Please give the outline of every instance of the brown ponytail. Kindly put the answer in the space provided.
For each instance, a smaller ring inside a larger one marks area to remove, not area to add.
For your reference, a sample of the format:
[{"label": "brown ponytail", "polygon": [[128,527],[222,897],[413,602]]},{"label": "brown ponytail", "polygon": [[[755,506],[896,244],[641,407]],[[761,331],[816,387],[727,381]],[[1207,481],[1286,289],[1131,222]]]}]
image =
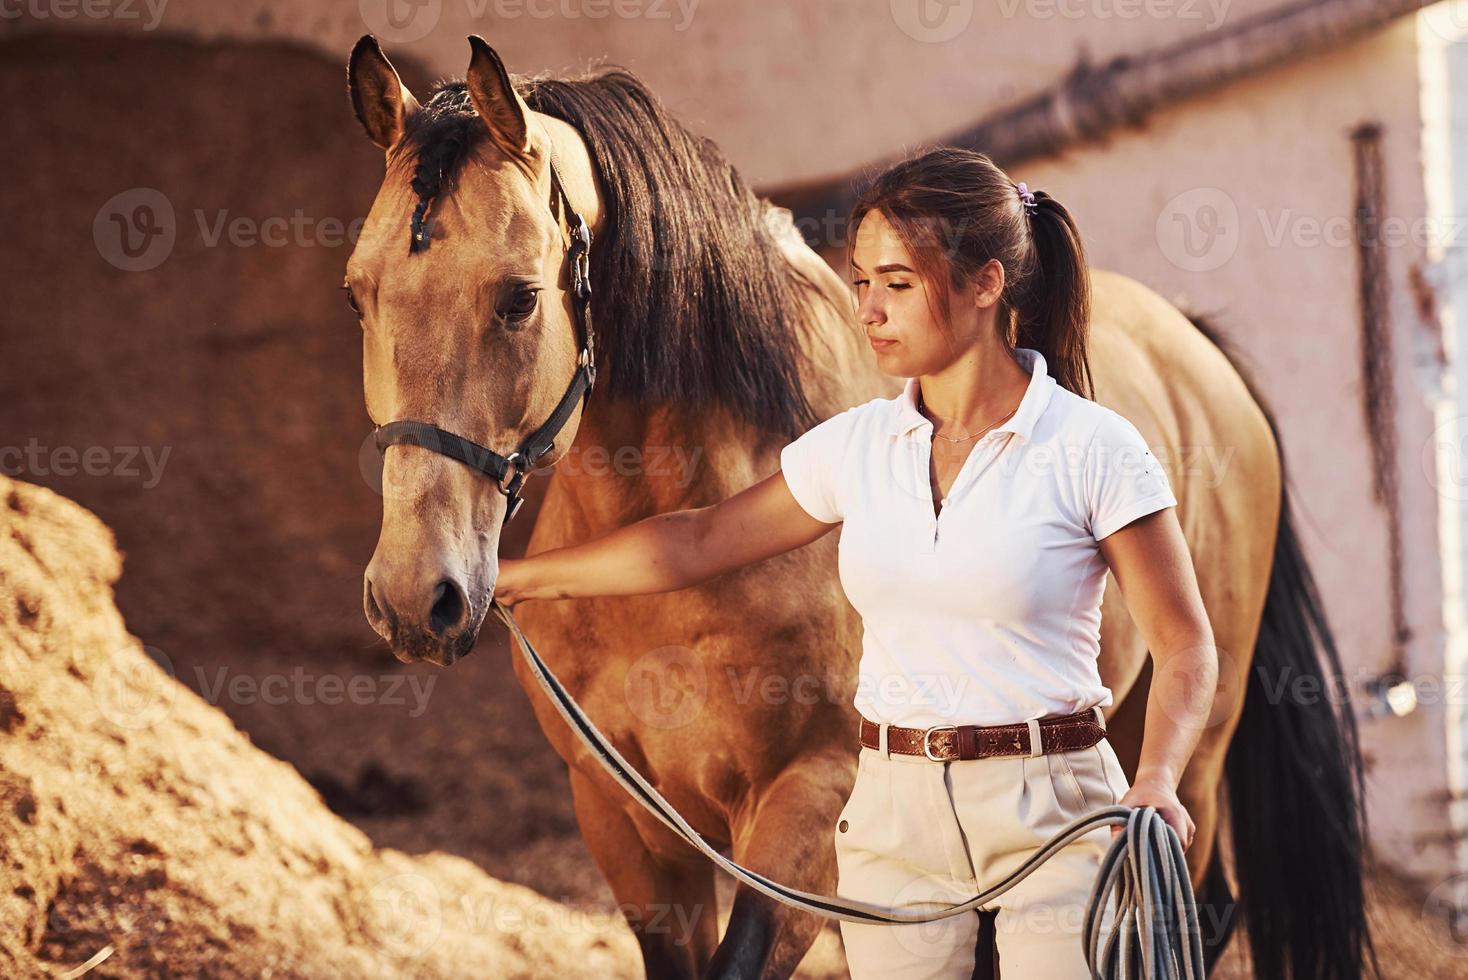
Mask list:
[{"label": "brown ponytail", "polygon": [[[957,290],[992,257],[1004,266],[1006,283],[996,323],[1004,348],[1026,347],[1040,351],[1058,384],[1083,397],[1094,398],[1087,352],[1090,315],[1090,288],[1081,238],[1068,211],[1045,191],[1034,191],[1032,208],[1026,206],[1015,183],[985,154],[953,147],[936,147],[897,164],[876,177],[860,194],[847,226],[854,231],[868,211],[880,211],[897,230],[937,303],[936,320],[946,326],[950,321],[948,290],[934,286],[947,280]],[[848,236],[848,266],[854,237]]]}]

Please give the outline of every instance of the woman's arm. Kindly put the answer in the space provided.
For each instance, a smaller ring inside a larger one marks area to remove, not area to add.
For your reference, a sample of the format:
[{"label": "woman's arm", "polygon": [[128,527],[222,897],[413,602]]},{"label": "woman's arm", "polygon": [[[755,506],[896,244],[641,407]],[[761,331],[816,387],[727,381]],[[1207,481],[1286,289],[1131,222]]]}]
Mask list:
[{"label": "woman's arm", "polygon": [[[1196,827],[1175,794],[1181,775],[1211,717],[1218,684],[1218,659],[1211,625],[1204,607],[1187,544],[1172,506],[1139,518],[1098,542],[1154,661],[1139,766],[1131,788],[1121,802],[1133,806],[1154,805],[1187,847]],[[1113,837],[1122,829],[1114,826]]]},{"label": "woman's arm", "polygon": [[762,560],[814,541],[839,525],[819,522],[804,511],[792,495],[780,470],[773,475],[713,505],[653,515],[580,544],[553,549],[522,559],[501,559],[493,597],[504,606],[525,599],[647,594],[671,591],[695,585],[729,570]]}]

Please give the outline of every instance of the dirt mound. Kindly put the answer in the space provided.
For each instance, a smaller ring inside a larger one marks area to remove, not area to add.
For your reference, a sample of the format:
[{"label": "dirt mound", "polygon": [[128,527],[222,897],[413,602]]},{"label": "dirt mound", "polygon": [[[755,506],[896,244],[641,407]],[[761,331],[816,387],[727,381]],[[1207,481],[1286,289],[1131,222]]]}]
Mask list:
[{"label": "dirt mound", "polygon": [[259,750],[221,713],[172,677],[169,659],[129,634],[112,598],[122,564],[111,533],[93,514],[49,490],[0,477],[0,854],[0,976],[49,975],[83,962],[110,945],[116,949],[92,976],[640,976],[634,940],[619,919],[567,909],[520,886],[495,881],[464,859],[438,854],[417,857],[374,847],[362,833],[333,814],[293,768]]}]

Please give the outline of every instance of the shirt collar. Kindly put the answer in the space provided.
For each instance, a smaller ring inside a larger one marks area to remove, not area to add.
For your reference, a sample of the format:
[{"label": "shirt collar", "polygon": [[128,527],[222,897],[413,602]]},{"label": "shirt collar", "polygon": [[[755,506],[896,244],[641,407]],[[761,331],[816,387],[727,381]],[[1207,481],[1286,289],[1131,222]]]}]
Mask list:
[{"label": "shirt collar", "polygon": [[[1016,359],[1031,372],[1031,379],[1016,412],[1007,420],[992,430],[1013,432],[1026,442],[1030,440],[1035,425],[1049,403],[1057,383],[1048,372],[1045,359],[1038,350],[1020,347],[1015,349]],[[897,436],[903,436],[922,426],[931,426],[931,422],[917,409],[919,379],[908,378],[900,394],[894,398],[888,433]]]}]

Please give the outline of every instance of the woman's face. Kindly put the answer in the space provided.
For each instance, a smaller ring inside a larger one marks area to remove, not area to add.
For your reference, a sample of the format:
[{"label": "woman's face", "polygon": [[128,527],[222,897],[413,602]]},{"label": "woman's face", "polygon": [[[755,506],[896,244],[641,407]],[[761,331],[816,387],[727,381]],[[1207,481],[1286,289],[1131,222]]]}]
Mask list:
[{"label": "woman's face", "polygon": [[942,288],[948,289],[952,320],[946,332],[938,320],[939,298],[931,295],[902,239],[883,213],[874,210],[863,217],[857,229],[852,255],[852,280],[855,287],[859,320],[875,353],[879,371],[898,377],[915,377],[936,373],[972,347],[986,329],[992,332],[997,301],[1003,282],[1002,266],[992,259],[980,272],[979,278],[960,290],[954,290],[943,275]]}]

